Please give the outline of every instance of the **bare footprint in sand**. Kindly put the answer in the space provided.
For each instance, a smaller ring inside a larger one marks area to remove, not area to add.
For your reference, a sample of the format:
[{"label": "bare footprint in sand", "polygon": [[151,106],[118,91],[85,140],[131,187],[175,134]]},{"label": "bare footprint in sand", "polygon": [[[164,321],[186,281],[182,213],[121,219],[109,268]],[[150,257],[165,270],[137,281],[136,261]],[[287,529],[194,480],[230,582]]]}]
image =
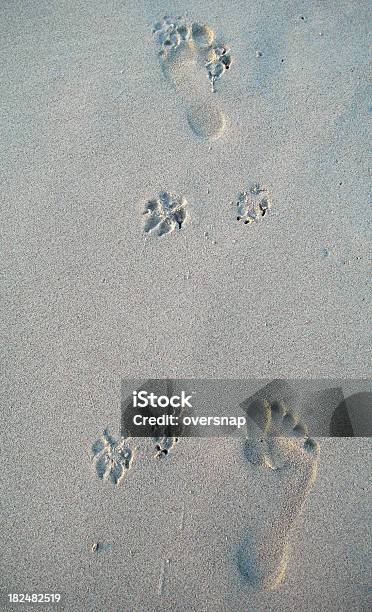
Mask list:
[{"label": "bare footprint in sand", "polygon": [[216,83],[231,66],[231,56],[226,45],[216,44],[214,31],[208,26],[191,20],[185,16],[173,18],[167,17],[153,25],[153,32],[156,38],[162,70],[168,81],[172,83],[178,93],[182,98],[185,106],[187,121],[195,136],[201,139],[216,139],[223,133],[226,122],[224,114],[211,94],[215,91]]},{"label": "bare footprint in sand", "polygon": [[271,403],[259,401],[249,405],[246,411],[249,423],[248,437],[244,444],[244,453],[252,468],[252,476],[261,479],[262,486],[273,495],[268,504],[260,509],[262,519],[257,532],[245,538],[238,550],[237,563],[242,576],[250,585],[267,590],[272,590],[284,580],[289,553],[289,543],[291,530],[300,512],[307,494],[316,478],[319,450],[318,444],[307,435],[307,430],[292,413],[288,412],[280,402]]}]

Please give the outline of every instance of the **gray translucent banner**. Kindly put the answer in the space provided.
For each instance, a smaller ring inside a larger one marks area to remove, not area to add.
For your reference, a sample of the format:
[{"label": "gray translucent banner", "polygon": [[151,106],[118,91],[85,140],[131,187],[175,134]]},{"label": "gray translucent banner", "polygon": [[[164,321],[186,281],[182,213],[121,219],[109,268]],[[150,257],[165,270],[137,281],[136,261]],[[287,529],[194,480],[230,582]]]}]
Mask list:
[{"label": "gray translucent banner", "polygon": [[313,436],[370,437],[372,429],[372,381],[364,379],[336,380],[324,379],[226,380],[158,379],[141,380],[127,379],[122,381],[121,404],[121,435],[137,437],[171,437],[258,436],[269,428],[272,436],[291,436],[306,435],[308,431]]}]

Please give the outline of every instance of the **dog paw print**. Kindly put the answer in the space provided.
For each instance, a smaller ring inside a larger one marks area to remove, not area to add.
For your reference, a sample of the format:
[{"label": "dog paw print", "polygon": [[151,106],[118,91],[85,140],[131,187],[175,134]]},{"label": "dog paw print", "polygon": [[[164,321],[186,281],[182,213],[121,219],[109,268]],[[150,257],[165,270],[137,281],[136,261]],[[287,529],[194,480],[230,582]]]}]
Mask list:
[{"label": "dog paw print", "polygon": [[266,188],[262,187],[257,183],[251,183],[247,191],[240,192],[237,197],[236,201],[237,215],[237,220],[242,221],[246,224],[250,224],[255,222],[266,215],[272,204],[270,196]]},{"label": "dog paw print", "polygon": [[208,60],[206,63],[206,67],[209,79],[211,83],[211,88],[213,93],[215,90],[215,81],[223,76],[226,70],[230,69],[231,62],[231,58],[230,51],[225,45],[213,47],[209,55]]},{"label": "dog paw print", "polygon": [[115,440],[106,429],[98,440],[92,445],[93,461],[96,473],[99,479],[108,481],[115,485],[121,484],[126,473],[130,469],[133,456],[133,453],[124,437],[119,440]]},{"label": "dog paw print", "polygon": [[159,460],[165,458],[169,453],[175,447],[178,442],[178,437],[164,437],[160,438],[157,438],[157,443],[155,447],[156,451],[155,458]]},{"label": "dog paw print", "polygon": [[174,194],[161,191],[158,197],[147,202],[143,213],[144,217],[144,229],[145,233],[153,233],[160,237],[176,229],[180,229],[187,217],[187,200],[182,196],[178,196]]}]

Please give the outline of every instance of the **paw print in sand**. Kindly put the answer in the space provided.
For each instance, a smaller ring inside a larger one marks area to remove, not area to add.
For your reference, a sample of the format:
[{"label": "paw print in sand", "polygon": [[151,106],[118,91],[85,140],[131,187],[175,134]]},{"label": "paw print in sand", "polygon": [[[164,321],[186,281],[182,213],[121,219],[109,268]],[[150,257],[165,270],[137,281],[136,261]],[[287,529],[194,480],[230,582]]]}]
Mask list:
[{"label": "paw print in sand", "polygon": [[98,478],[109,481],[116,485],[120,485],[128,469],[130,469],[133,456],[133,452],[128,445],[126,439],[122,438],[117,441],[105,430],[99,439],[92,445],[93,461]]},{"label": "paw print in sand", "polygon": [[270,196],[266,188],[261,187],[258,183],[251,183],[247,191],[240,192],[237,197],[236,201],[237,215],[237,220],[242,221],[246,224],[250,224],[255,222],[266,215],[267,211],[270,209],[272,204]]},{"label": "paw print in sand", "polygon": [[206,63],[206,68],[208,73],[208,77],[211,83],[211,88],[213,93],[215,91],[214,84],[217,79],[221,78],[225,71],[230,69],[231,61],[231,56],[229,52],[230,50],[224,45],[222,46],[217,46],[212,48],[208,57],[208,61]]},{"label": "paw print in sand", "polygon": [[145,233],[153,232],[159,237],[176,229],[180,229],[187,217],[187,200],[182,196],[178,196],[172,193],[164,192],[160,192],[158,197],[147,202],[143,213],[144,217],[144,229]]},{"label": "paw print in sand", "polygon": [[156,451],[155,458],[159,460],[167,456],[169,452],[173,450],[178,442],[178,437],[163,437],[161,438],[157,437]]}]

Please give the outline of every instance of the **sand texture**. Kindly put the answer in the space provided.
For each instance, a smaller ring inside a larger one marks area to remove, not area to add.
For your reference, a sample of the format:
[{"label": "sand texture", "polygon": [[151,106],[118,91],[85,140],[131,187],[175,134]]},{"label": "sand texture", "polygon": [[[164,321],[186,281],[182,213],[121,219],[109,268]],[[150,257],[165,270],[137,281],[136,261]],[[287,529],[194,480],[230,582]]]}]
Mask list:
[{"label": "sand texture", "polygon": [[[369,395],[363,413],[329,415],[320,394],[315,406],[269,402],[245,409],[249,420],[245,435],[208,438],[122,438],[120,403],[122,379],[296,379],[307,378],[346,379],[368,379],[371,372],[371,195],[368,121],[371,114],[368,59],[368,25],[371,15],[368,0],[275,0],[182,2],[105,0],[5,0],[0,3],[1,363],[1,513],[0,610],[22,609],[7,602],[7,592],[62,592],[61,605],[44,608],[72,611],[270,611],[363,612],[370,609],[370,568],[371,446],[369,437],[328,437],[347,427],[364,436]],[[216,407],[221,398],[207,398]]]}]

